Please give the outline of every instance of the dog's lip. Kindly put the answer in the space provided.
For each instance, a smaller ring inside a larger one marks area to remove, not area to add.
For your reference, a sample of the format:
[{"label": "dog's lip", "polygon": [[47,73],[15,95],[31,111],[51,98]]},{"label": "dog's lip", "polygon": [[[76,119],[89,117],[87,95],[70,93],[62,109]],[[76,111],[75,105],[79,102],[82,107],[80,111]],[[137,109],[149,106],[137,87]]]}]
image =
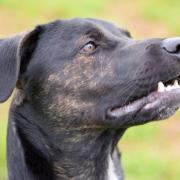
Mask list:
[{"label": "dog's lip", "polygon": [[[118,107],[114,107],[110,108],[107,110],[107,114],[109,117],[113,117],[118,118],[122,116],[125,116],[125,114],[133,113],[134,112],[135,113],[141,110],[142,109],[149,109],[159,105],[166,106],[167,104],[171,104],[172,106],[176,106],[177,103],[179,109],[180,99],[180,90],[179,79],[177,78],[178,79],[173,79],[171,80],[167,82],[172,82],[172,80],[173,80],[173,85],[167,84],[169,83],[158,82],[157,89],[156,91],[151,92],[147,95],[131,102],[126,105]],[[174,104],[173,102],[174,100]]]}]

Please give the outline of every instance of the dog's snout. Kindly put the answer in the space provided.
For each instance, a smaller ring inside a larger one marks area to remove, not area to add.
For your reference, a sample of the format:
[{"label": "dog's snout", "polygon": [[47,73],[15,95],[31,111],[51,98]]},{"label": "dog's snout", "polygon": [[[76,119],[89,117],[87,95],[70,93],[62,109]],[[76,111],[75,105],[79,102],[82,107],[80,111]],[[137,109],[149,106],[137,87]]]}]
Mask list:
[{"label": "dog's snout", "polygon": [[162,42],[162,46],[164,50],[165,50],[169,53],[174,54],[178,54],[180,57],[180,37],[175,37],[177,38],[170,38],[166,39]]}]

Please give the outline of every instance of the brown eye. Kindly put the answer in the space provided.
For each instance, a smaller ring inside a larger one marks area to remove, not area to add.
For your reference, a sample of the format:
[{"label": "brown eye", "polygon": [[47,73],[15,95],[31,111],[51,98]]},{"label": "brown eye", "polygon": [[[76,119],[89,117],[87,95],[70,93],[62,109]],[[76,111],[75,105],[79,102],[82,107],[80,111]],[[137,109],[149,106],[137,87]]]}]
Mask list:
[{"label": "brown eye", "polygon": [[94,51],[97,47],[97,45],[92,41],[91,41],[84,45],[83,49],[82,47],[82,52],[85,53],[93,53]]}]

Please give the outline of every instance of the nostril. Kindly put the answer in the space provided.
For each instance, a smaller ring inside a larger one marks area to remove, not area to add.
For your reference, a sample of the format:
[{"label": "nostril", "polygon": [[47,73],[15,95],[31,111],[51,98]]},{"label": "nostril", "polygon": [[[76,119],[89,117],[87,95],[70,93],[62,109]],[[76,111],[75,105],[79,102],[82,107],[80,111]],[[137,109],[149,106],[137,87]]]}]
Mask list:
[{"label": "nostril", "polygon": [[180,55],[180,43],[177,47],[176,52],[177,53],[179,53]]},{"label": "nostril", "polygon": [[172,48],[163,47],[163,49],[164,49],[168,52],[174,54],[180,54],[180,44],[178,45],[172,49]]},{"label": "nostril", "polygon": [[171,53],[176,54],[180,54],[180,38],[167,38],[169,39],[165,39],[162,43],[162,48],[168,52]]}]

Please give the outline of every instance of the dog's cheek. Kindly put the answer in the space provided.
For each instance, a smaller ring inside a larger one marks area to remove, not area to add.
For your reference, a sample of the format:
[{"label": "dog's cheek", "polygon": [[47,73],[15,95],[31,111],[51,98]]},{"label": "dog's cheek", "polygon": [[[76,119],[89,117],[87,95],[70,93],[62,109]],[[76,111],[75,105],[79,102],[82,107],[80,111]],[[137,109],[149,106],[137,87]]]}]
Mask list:
[{"label": "dog's cheek", "polygon": [[95,62],[93,58],[89,59],[80,57],[71,63],[67,63],[63,68],[59,67],[56,67],[56,70],[49,72],[39,84],[41,85],[37,94],[40,101],[43,112],[48,118],[60,123],[61,125],[61,122],[69,124],[73,122],[80,123],[88,123],[93,122],[96,112],[98,103],[101,99],[103,94],[107,94],[107,89],[106,85],[113,81],[108,81],[108,79],[113,79],[114,74],[112,70],[110,60],[108,64],[104,59],[106,57],[100,57],[98,61]]},{"label": "dog's cheek", "polygon": [[43,82],[41,87],[39,88],[38,93],[35,98],[39,105],[37,106],[41,107],[42,111],[41,113],[45,114],[46,119],[50,119],[51,121],[56,123],[57,128],[58,130],[58,124],[60,127],[61,123],[71,125],[72,121],[76,124],[77,122],[82,123],[84,118],[86,118],[86,122],[92,118],[91,114],[94,114],[90,112],[93,111],[94,107],[95,106],[93,101],[85,101],[81,100],[78,94],[78,86],[80,89],[80,84],[76,84],[76,86],[72,86],[73,80],[71,80],[71,86],[66,86],[61,82],[63,81],[65,82],[63,77],[62,79],[62,74],[50,74],[47,79]]}]

